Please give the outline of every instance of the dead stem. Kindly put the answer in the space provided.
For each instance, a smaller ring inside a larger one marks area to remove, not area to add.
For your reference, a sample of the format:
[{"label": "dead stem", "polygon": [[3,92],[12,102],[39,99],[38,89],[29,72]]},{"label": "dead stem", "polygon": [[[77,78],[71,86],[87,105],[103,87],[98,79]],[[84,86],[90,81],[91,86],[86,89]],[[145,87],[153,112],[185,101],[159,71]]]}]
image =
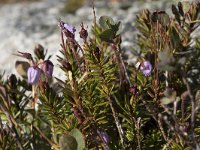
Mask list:
[{"label": "dead stem", "polygon": [[182,80],[183,78],[183,81],[186,86],[190,100],[191,100],[191,137],[194,142],[195,142],[196,148],[197,149],[199,149],[199,146],[197,141],[196,141],[194,128],[195,126],[195,105],[194,96],[192,95],[191,88],[187,80],[183,74]]}]

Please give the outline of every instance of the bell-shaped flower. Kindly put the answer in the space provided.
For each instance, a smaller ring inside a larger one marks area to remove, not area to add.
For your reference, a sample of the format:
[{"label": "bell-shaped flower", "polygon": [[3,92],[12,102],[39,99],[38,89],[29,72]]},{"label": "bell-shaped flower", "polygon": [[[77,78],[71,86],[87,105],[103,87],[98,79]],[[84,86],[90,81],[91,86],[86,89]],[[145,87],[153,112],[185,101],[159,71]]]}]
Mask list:
[{"label": "bell-shaped flower", "polygon": [[46,60],[43,62],[43,66],[42,64],[41,68],[47,77],[47,78],[51,78],[52,77],[54,65],[53,64],[50,60]]},{"label": "bell-shaped flower", "polygon": [[74,38],[75,37],[75,33],[76,31],[75,27],[62,21],[63,20],[60,20],[58,25],[60,28],[63,34],[67,37]]},{"label": "bell-shaped flower", "polygon": [[28,79],[28,83],[33,84],[35,84],[39,81],[40,77],[41,71],[37,66],[35,67],[32,66],[28,68],[27,75]]},{"label": "bell-shaped flower", "polygon": [[143,73],[145,76],[149,76],[151,74],[152,70],[152,66],[150,62],[148,61],[143,61],[140,65],[140,69]]},{"label": "bell-shaped flower", "polygon": [[69,24],[65,23],[64,26],[64,28],[70,32],[70,33],[74,34],[76,30],[75,27]]}]

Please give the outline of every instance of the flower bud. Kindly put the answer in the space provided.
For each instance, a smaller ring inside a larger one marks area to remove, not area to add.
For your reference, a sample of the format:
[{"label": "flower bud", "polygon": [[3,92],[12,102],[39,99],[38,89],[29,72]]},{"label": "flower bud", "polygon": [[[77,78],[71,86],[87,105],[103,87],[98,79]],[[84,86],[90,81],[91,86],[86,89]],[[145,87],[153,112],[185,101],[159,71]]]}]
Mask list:
[{"label": "flower bud", "polygon": [[41,68],[47,77],[47,78],[51,78],[52,77],[54,65],[53,64],[50,60],[45,60],[43,63],[43,64]]},{"label": "flower bud", "polygon": [[45,57],[44,48],[42,45],[38,44],[35,46],[34,52],[38,59],[40,59],[44,60]]},{"label": "flower bud", "polygon": [[28,83],[32,84],[36,84],[38,82],[40,78],[41,70],[37,67],[35,67],[31,66],[30,68],[29,66],[27,73],[28,79]]},{"label": "flower bud", "polygon": [[19,54],[22,54],[18,56],[20,56],[25,58],[29,60],[33,60],[32,55],[30,53],[22,52],[18,51]]},{"label": "flower bud", "polygon": [[86,29],[84,27],[83,22],[81,25],[81,31],[79,32],[80,36],[80,39],[81,37],[84,41],[85,43],[88,36],[88,33]]},{"label": "flower bud", "polygon": [[140,69],[143,73],[145,76],[149,76],[151,74],[152,70],[152,66],[150,62],[148,61],[143,61],[140,65]]},{"label": "flower bud", "polygon": [[70,63],[68,61],[64,60],[62,62],[63,67],[68,71],[72,71],[72,67]]}]

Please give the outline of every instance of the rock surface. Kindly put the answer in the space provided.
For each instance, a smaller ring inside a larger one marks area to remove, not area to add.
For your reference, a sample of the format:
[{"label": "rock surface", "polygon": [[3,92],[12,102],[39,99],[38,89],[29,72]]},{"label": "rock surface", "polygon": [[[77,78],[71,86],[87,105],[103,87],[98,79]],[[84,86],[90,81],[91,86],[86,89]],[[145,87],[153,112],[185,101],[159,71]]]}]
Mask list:
[{"label": "rock surface", "polygon": [[[0,53],[1,57],[0,62],[0,71],[6,70],[5,71],[7,75],[11,73],[16,73],[14,68],[16,60],[22,59],[14,55],[19,51],[27,52],[31,53],[37,43],[41,44],[48,49],[48,54],[53,56],[51,58],[54,63],[57,64],[57,55],[59,55],[60,43],[60,33],[57,25],[59,17],[64,21],[74,25],[79,32],[80,28],[80,23],[83,21],[85,25],[90,27],[92,23],[93,19],[93,15],[92,8],[89,4],[84,6],[77,10],[75,14],[65,14],[61,13],[64,5],[64,0],[42,0],[35,2],[28,2],[6,5],[0,5]],[[139,11],[145,8],[147,8],[152,11],[156,9],[170,9],[169,5],[173,1],[163,0],[162,2],[158,1],[154,1],[140,2],[133,0],[127,0],[124,2],[113,2],[111,3],[105,0],[106,1],[97,1],[95,4],[97,19],[102,15],[106,15],[110,16],[114,18],[114,20],[121,21],[123,26],[123,31],[122,35],[123,41],[122,45],[126,50],[130,50],[131,47],[133,47],[136,39],[136,30],[134,26],[134,21]],[[54,76],[60,77],[63,75],[59,69],[58,65],[55,66]],[[75,38],[79,39],[79,35],[77,33]]]}]

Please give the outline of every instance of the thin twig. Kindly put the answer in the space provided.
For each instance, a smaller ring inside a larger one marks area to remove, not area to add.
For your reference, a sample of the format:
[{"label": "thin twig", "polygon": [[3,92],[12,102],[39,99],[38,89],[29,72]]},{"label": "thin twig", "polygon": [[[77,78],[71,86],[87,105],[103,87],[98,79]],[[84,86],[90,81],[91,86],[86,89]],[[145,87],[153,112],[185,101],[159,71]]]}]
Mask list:
[{"label": "thin twig", "polygon": [[38,132],[39,132],[42,137],[56,150],[59,150],[58,146],[46,137],[43,133],[38,127],[34,126],[32,127]]},{"label": "thin twig", "polygon": [[190,143],[188,139],[185,138],[189,135],[187,133],[181,130],[180,131],[179,125],[178,127],[176,123],[172,124],[169,120],[167,116],[162,116],[164,115],[160,114],[160,117],[163,118],[163,119],[168,126],[169,126],[170,130],[174,132],[175,130],[181,138],[182,139],[183,139],[190,148],[193,149],[193,147]]},{"label": "thin twig", "polygon": [[200,23],[200,20],[194,20],[189,22],[190,24],[193,23]]},{"label": "thin twig", "polygon": [[161,133],[162,134],[165,141],[168,141],[168,139],[164,131],[163,126],[161,120],[160,115],[158,115],[158,123]]},{"label": "thin twig", "polygon": [[94,7],[94,0],[93,3],[93,8],[94,22],[94,36],[95,46],[96,44],[96,13]]},{"label": "thin twig", "polygon": [[113,116],[115,120],[115,121],[118,131],[120,138],[120,139],[123,149],[125,148],[123,137],[124,137],[124,134],[120,123],[116,113],[112,103],[112,101],[113,100],[109,99],[109,103],[112,111]]},{"label": "thin twig", "polygon": [[[159,114],[157,115],[155,111],[149,107],[147,103],[145,102],[147,101],[142,101],[142,102],[146,108],[151,114],[151,116],[155,119],[153,120],[158,120],[158,124],[160,130],[162,135],[166,142],[168,141],[168,138],[165,133],[161,122],[161,117],[162,119],[161,114]],[[158,115],[158,119],[157,118]]]},{"label": "thin twig", "polygon": [[194,128],[195,113],[195,106],[194,97],[191,92],[191,89],[189,83],[188,83],[186,78],[184,77],[182,78],[184,83],[186,86],[190,100],[191,100],[191,107],[192,105],[191,110],[191,127]]},{"label": "thin twig", "polygon": [[194,128],[195,126],[195,105],[194,96],[192,94],[190,86],[186,78],[185,79],[185,75],[184,74],[182,78],[183,80],[183,81],[186,86],[188,93],[191,103],[191,131],[192,139],[195,143],[197,150],[199,147],[198,142],[196,141]]},{"label": "thin twig", "polygon": [[65,57],[68,62],[68,60],[66,50],[65,41],[64,43],[64,38],[62,30],[61,31],[61,37],[62,45]]},{"label": "thin twig", "polygon": [[140,129],[141,127],[140,122],[141,118],[139,118],[141,117],[137,118],[137,120],[133,117],[132,117],[135,123],[135,127],[137,130],[137,136],[136,134],[138,145],[137,144],[138,150],[141,150],[141,144],[140,146],[141,141],[140,136]]},{"label": "thin twig", "polygon": [[189,133],[183,130],[185,129],[181,128],[183,127],[179,125],[175,116],[167,107],[163,106],[163,109],[164,107],[166,113],[170,116],[174,123],[175,124],[170,123],[167,116],[162,116],[162,114],[159,115],[164,119],[165,123],[169,125],[170,128],[171,126],[171,130],[176,131],[178,134],[182,139],[192,150],[195,149],[195,150],[197,149],[199,150],[199,147],[195,138],[194,132],[193,132],[191,137],[191,134],[187,134]]},{"label": "thin twig", "polygon": [[84,56],[84,51],[80,45],[75,39],[68,37],[68,40],[72,42],[76,45],[78,46],[78,47],[81,51]]},{"label": "thin twig", "polygon": [[82,72],[81,65],[79,57],[76,52],[73,46],[72,48],[71,48],[74,56],[77,62],[78,66],[79,69],[82,74]]},{"label": "thin twig", "polygon": [[122,71],[125,76],[127,81],[128,81],[129,85],[132,86],[130,79],[128,75],[127,70],[122,57],[120,49],[120,45],[117,45],[117,47],[114,43],[114,51],[118,61],[120,67],[121,65],[122,67]]}]

